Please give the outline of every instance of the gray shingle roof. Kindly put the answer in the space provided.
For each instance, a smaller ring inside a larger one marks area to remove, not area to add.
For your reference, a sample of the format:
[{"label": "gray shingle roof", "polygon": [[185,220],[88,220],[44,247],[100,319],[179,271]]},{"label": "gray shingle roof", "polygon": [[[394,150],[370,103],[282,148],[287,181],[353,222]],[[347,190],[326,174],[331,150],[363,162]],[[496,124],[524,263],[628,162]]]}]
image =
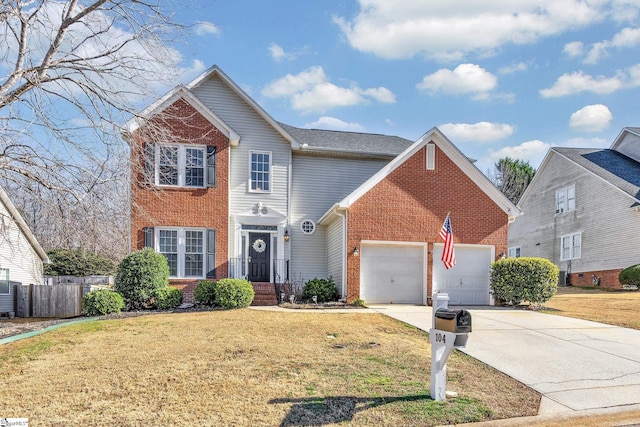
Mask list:
[{"label": "gray shingle roof", "polygon": [[614,150],[606,149],[557,148],[552,148],[557,152],[597,175],[636,199],[640,201],[640,163]]},{"label": "gray shingle roof", "polygon": [[309,150],[313,150],[373,154],[395,156],[401,153],[414,142],[400,137],[377,134],[372,134],[353,132],[298,128],[281,123],[279,124],[301,144],[307,144]]}]

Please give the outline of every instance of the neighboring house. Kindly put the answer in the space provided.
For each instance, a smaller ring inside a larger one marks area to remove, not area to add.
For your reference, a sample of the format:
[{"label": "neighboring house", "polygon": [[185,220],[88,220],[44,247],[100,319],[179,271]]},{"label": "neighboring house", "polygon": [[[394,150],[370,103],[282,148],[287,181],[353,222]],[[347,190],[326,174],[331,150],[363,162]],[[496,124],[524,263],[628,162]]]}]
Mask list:
[{"label": "neighboring house", "polygon": [[2,188],[0,188],[0,313],[15,312],[15,285],[44,284],[43,263],[48,263],[48,257],[31,232],[25,221]]},{"label": "neighboring house", "polygon": [[[452,304],[490,304],[489,269],[498,254],[506,251],[508,224],[520,211],[435,127],[416,142],[393,136],[296,128],[277,122],[215,65],[188,85],[177,87],[140,114],[150,121],[134,120],[128,122],[125,135],[132,147],[131,223],[132,251],[148,246],[167,256],[171,269],[171,284],[182,289],[188,301],[198,280],[241,276],[255,283],[299,282],[332,276],[342,296],[351,301],[359,297],[370,303],[383,302],[427,304],[433,290],[449,291]],[[458,264],[446,271],[439,259],[442,247],[438,234],[447,213],[451,212]]]},{"label": "neighboring house", "polygon": [[561,282],[579,286],[619,287],[618,274],[623,268],[640,263],[640,128],[624,128],[609,149],[554,148],[550,149],[518,204],[524,214],[509,227],[509,256],[544,257],[558,265],[561,271]]}]

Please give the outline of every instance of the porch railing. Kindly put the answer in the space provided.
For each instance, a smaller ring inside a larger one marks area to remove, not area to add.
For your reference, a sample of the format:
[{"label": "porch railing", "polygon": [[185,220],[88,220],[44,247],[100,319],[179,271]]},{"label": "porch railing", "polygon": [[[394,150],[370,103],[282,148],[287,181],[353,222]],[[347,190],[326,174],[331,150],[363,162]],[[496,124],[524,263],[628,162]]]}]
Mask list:
[{"label": "porch railing", "polygon": [[[251,258],[231,258],[229,261],[229,266],[228,273],[230,278],[240,278],[250,280],[249,274],[250,268]],[[273,283],[282,283],[289,280],[289,260],[285,259],[274,259],[271,268],[269,281]]]}]

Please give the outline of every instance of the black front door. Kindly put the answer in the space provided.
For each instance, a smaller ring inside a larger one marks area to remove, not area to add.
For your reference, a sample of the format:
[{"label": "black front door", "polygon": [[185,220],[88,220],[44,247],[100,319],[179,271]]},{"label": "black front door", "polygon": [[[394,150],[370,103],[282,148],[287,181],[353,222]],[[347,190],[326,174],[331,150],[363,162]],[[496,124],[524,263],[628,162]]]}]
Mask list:
[{"label": "black front door", "polygon": [[249,233],[249,254],[250,258],[249,263],[249,273],[248,280],[252,282],[270,282],[270,243],[271,235],[268,233]]}]

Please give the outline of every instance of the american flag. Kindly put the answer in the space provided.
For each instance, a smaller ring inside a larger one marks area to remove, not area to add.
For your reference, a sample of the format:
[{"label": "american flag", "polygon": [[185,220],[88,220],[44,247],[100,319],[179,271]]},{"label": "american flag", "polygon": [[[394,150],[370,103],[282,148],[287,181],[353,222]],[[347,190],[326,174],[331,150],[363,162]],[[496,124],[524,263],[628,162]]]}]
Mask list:
[{"label": "american flag", "polygon": [[445,220],[439,233],[440,238],[444,241],[444,246],[443,251],[441,259],[443,262],[446,269],[453,267],[456,263],[454,246],[452,229],[451,226],[450,215],[448,214]]}]

